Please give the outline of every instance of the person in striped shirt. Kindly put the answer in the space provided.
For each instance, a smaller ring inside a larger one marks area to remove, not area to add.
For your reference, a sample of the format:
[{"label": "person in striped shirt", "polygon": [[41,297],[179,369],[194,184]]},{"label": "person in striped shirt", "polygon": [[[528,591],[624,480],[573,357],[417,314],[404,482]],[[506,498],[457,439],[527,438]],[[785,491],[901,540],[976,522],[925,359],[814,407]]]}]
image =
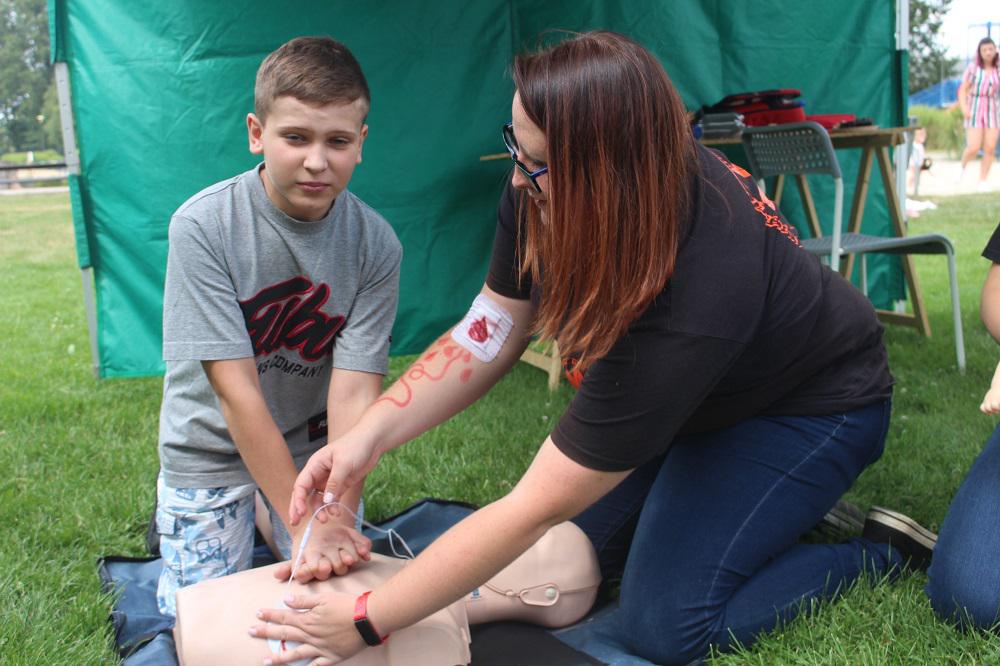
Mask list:
[{"label": "person in striped shirt", "polygon": [[970,63],[964,74],[958,93],[958,99],[962,109],[966,131],[966,147],[962,155],[959,182],[968,162],[974,158],[979,150],[983,150],[983,156],[981,161],[979,187],[984,190],[995,152],[1000,131],[1000,72],[998,72],[998,51],[995,42],[987,36],[979,42],[975,61]]}]

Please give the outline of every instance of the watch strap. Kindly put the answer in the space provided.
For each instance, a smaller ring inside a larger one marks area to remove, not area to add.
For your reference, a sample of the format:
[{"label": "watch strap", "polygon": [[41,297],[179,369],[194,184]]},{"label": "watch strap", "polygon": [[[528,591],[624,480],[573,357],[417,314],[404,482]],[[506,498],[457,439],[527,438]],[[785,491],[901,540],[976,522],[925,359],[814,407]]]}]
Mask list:
[{"label": "watch strap", "polygon": [[355,626],[362,638],[368,646],[377,646],[383,643],[388,639],[389,635],[381,636],[367,616],[367,602],[371,589],[358,596],[355,602],[354,614],[353,619]]}]

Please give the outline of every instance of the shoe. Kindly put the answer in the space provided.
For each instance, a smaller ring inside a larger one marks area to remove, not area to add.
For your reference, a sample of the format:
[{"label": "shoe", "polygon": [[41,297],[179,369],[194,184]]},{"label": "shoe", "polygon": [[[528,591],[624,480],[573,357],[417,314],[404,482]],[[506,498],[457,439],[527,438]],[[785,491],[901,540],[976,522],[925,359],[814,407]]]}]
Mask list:
[{"label": "shoe", "polygon": [[977,183],[977,192],[985,192],[989,191],[989,185],[988,181],[982,180]]},{"label": "shoe", "polygon": [[821,520],[820,525],[822,527],[831,528],[841,532],[845,532],[855,534],[861,533],[864,527],[865,515],[861,509],[852,503],[845,500],[839,500],[827,513]]},{"label": "shoe", "polygon": [[909,568],[925,572],[930,564],[937,537],[934,533],[926,529],[904,514],[877,506],[871,508],[866,517],[861,537],[877,543],[885,543],[902,555]]}]

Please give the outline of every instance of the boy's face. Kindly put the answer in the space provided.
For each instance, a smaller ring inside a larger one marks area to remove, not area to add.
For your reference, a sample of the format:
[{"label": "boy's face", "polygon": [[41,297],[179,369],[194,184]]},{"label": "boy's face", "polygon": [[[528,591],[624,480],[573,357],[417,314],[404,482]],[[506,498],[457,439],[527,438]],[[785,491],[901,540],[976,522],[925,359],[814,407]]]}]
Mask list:
[{"label": "boy's face", "polygon": [[318,221],[326,215],[337,196],[347,187],[356,166],[362,159],[362,145],[369,129],[364,123],[365,109],[362,100],[347,104],[312,105],[290,96],[281,96],[274,100],[264,124],[252,113],[247,116],[250,153],[264,155],[263,182],[268,196],[278,208],[293,218],[305,221]]}]

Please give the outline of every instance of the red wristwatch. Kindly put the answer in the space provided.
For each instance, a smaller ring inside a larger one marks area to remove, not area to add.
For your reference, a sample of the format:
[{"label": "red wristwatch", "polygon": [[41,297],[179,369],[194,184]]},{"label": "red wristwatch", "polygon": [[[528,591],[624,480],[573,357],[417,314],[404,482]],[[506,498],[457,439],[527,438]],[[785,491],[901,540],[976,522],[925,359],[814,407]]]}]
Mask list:
[{"label": "red wristwatch", "polygon": [[367,616],[367,600],[372,590],[363,593],[356,599],[353,620],[356,628],[363,639],[368,646],[377,646],[382,644],[388,639],[389,635],[381,636]]}]

